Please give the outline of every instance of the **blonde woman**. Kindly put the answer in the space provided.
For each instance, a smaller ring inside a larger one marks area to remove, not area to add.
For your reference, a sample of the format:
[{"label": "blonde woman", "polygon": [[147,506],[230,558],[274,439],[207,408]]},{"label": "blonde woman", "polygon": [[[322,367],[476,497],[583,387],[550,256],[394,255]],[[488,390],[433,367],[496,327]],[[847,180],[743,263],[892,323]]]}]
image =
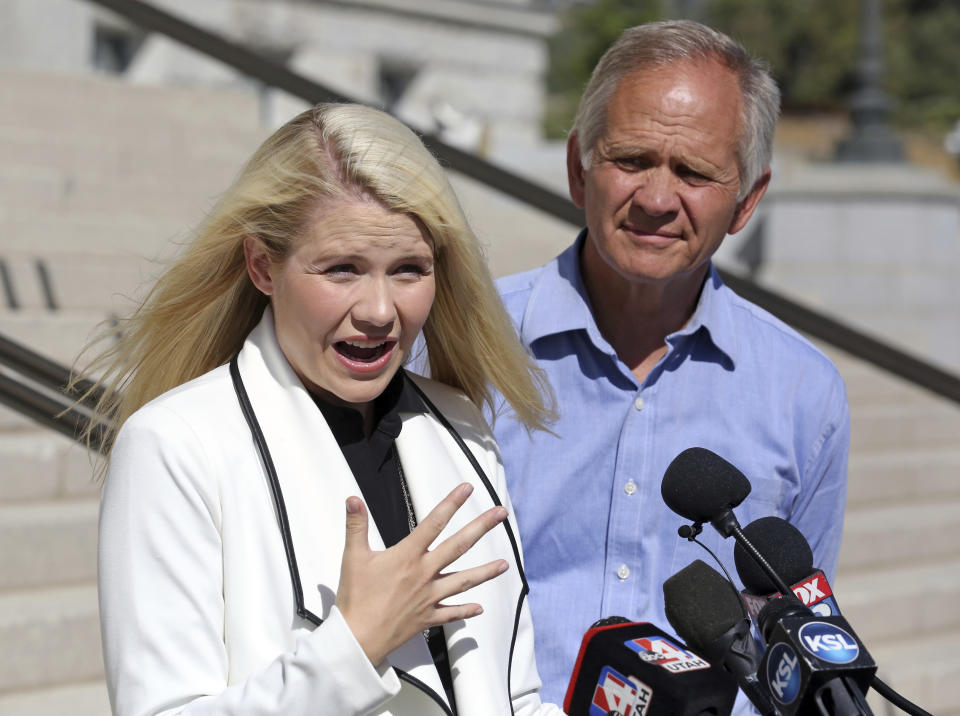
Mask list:
[{"label": "blonde woman", "polygon": [[[557,707],[540,703],[521,554],[497,448],[479,412],[492,387],[504,395],[530,428],[542,427],[550,414],[543,404],[541,378],[518,343],[443,171],[411,131],[384,113],[359,105],[321,105],[294,118],[260,147],[178,260],[159,280],[146,301],[126,323],[121,341],[96,361],[108,390],[98,414],[112,428],[103,447],[109,454],[102,504],[99,558],[102,634],[109,692],[116,714],[401,714],[411,716],[559,713]],[[422,328],[434,381],[409,374],[401,368]]]}]

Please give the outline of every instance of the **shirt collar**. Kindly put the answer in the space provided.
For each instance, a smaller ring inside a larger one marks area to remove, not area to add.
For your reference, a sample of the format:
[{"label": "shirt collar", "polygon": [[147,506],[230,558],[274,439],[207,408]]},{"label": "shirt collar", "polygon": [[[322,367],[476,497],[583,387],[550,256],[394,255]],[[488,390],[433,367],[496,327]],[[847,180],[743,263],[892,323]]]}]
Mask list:
[{"label": "shirt collar", "polygon": [[[544,337],[571,331],[584,330],[598,349],[610,355],[615,355],[615,351],[600,333],[592,314],[592,310],[580,268],[580,254],[587,230],[583,229],[571,246],[544,267],[535,280],[521,326],[521,336],[526,346]],[[729,290],[723,283],[712,262],[693,315],[687,325],[667,337],[667,341],[673,348],[690,336],[702,332],[727,361],[735,365],[738,352],[738,343],[729,301],[723,300],[719,293]]]},{"label": "shirt collar", "polygon": [[[417,392],[412,388],[404,370],[400,368],[383,392],[374,400],[376,426],[375,431],[383,432],[393,439],[399,436],[402,424],[400,413],[425,413],[427,409]],[[327,402],[315,395],[311,394],[340,445],[359,441],[364,437],[362,419],[359,411],[352,408]]]},{"label": "shirt collar", "polygon": [[725,285],[711,261],[711,263],[694,312],[687,324],[681,329],[667,336],[667,342],[671,347],[675,347],[689,337],[702,333],[722,355],[721,360],[729,361],[731,369],[736,364],[739,353],[739,341],[732,314],[733,306],[729,300],[725,300],[721,293],[731,291]]},{"label": "shirt collar", "polygon": [[[521,336],[524,343],[528,345],[541,338],[569,331],[584,330],[590,331],[595,325],[589,299],[581,274],[579,256],[587,230],[583,229],[574,243],[552,261],[544,266],[534,283],[521,326]],[[606,341],[600,338],[605,346]]]}]

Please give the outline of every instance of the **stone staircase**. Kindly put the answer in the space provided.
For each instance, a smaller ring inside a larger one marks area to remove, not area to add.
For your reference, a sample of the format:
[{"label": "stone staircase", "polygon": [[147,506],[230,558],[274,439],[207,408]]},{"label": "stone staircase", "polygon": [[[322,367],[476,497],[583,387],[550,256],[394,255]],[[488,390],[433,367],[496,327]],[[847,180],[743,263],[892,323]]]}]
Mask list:
[{"label": "stone staircase", "polygon": [[[891,687],[937,716],[960,715],[960,694],[955,687],[960,676],[960,614],[955,607],[960,597],[960,407],[825,346],[844,376],[851,404],[851,448],[847,511],[840,562],[835,588],[840,608],[866,644],[880,667],[879,676]],[[887,712],[885,702],[871,694],[870,702],[878,716]]]},{"label": "stone staircase", "polygon": [[[0,255],[17,308],[0,304],[0,331],[53,359],[70,364],[97,324],[123,313],[159,268],[150,259],[168,257],[267,132],[259,126],[257,100],[252,92],[137,87],[106,80],[0,72]],[[953,608],[960,596],[960,409],[828,347],[848,383],[853,424],[848,513],[837,590],[839,604],[877,659],[887,683],[938,716],[960,716],[960,694],[950,687],[960,676],[960,617]],[[95,581],[97,490],[85,450],[5,409],[0,412],[0,716],[103,715],[110,712],[102,677]],[[522,269],[547,260],[572,239],[572,229],[461,178],[454,182],[498,273]],[[873,695],[870,699],[878,716],[889,712]]]},{"label": "stone staircase", "polygon": [[[70,365],[98,327],[123,314],[182,240],[267,132],[260,126],[258,100],[253,92],[138,87],[107,80],[0,71],[0,256],[6,277],[0,315],[0,332],[59,362]],[[96,550],[99,489],[86,450],[0,406],[0,716],[104,716],[110,712],[103,676],[96,588]]]}]

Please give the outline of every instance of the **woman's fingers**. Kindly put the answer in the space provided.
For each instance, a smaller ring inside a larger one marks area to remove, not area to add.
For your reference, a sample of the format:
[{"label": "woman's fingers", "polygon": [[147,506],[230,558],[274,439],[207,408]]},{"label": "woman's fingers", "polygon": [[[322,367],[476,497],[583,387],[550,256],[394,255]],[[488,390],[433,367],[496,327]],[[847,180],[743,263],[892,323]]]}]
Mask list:
[{"label": "woman's fingers", "polygon": [[500,559],[475,567],[437,576],[434,585],[434,589],[437,596],[438,608],[443,610],[444,606],[439,604],[442,600],[467,591],[504,573],[508,568],[508,563],[504,560]]},{"label": "woman's fingers", "polygon": [[432,544],[449,522],[452,517],[463,504],[472,492],[474,488],[468,483],[462,483],[453,490],[439,503],[430,512],[411,533],[412,541],[425,551]]},{"label": "woman's fingers", "polygon": [[481,537],[506,519],[507,511],[500,506],[489,509],[462,527],[431,551],[431,546],[472,492],[471,486],[464,482],[438,504],[411,534],[389,549],[376,551],[370,549],[368,538],[369,521],[367,509],[359,497],[349,497],[346,502],[346,538],[337,593],[337,606],[371,662],[377,664],[392,650],[425,628],[472,617],[483,612],[477,603],[447,605],[442,602],[500,575],[508,568],[508,563],[502,559],[448,573],[442,571],[469,551]]},{"label": "woman's fingers", "polygon": [[455,621],[468,619],[480,615],[483,611],[481,605],[474,603],[447,605],[439,603],[444,599],[464,592],[496,577],[507,571],[508,563],[504,560],[496,560],[484,565],[461,571],[439,576],[434,582],[433,591],[437,598],[437,602],[434,606],[433,612],[428,619],[428,626],[438,626]]},{"label": "woman's fingers", "polygon": [[458,559],[473,547],[479,539],[506,519],[507,515],[506,509],[500,505],[488,510],[474,519],[440,544],[431,553],[431,558],[438,572]]},{"label": "woman's fingers", "polygon": [[366,508],[360,497],[352,496],[346,499],[346,520],[345,553],[352,553],[369,551],[368,530],[368,518]]}]

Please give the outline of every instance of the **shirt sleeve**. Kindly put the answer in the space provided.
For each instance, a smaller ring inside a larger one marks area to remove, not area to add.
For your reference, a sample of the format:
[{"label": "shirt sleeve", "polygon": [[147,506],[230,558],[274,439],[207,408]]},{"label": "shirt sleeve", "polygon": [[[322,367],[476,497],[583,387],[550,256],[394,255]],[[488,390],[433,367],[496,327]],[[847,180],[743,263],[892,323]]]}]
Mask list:
[{"label": "shirt sleeve", "polygon": [[845,511],[850,430],[849,406],[842,380],[837,374],[822,410],[826,418],[817,432],[802,474],[801,488],[790,515],[790,520],[809,540],[814,556],[814,565],[822,570],[830,582],[834,580],[838,562]]},{"label": "shirt sleeve", "polygon": [[316,630],[303,632],[289,652],[280,654],[243,680],[232,683],[224,630],[223,568],[217,469],[198,436],[178,415],[154,406],[146,415],[134,415],[118,436],[102,498],[99,557],[100,610],[107,682],[114,713],[123,716],[183,714],[235,715],[363,714],[378,706],[400,691],[399,678],[389,665],[377,670],[369,661],[336,608]]}]

